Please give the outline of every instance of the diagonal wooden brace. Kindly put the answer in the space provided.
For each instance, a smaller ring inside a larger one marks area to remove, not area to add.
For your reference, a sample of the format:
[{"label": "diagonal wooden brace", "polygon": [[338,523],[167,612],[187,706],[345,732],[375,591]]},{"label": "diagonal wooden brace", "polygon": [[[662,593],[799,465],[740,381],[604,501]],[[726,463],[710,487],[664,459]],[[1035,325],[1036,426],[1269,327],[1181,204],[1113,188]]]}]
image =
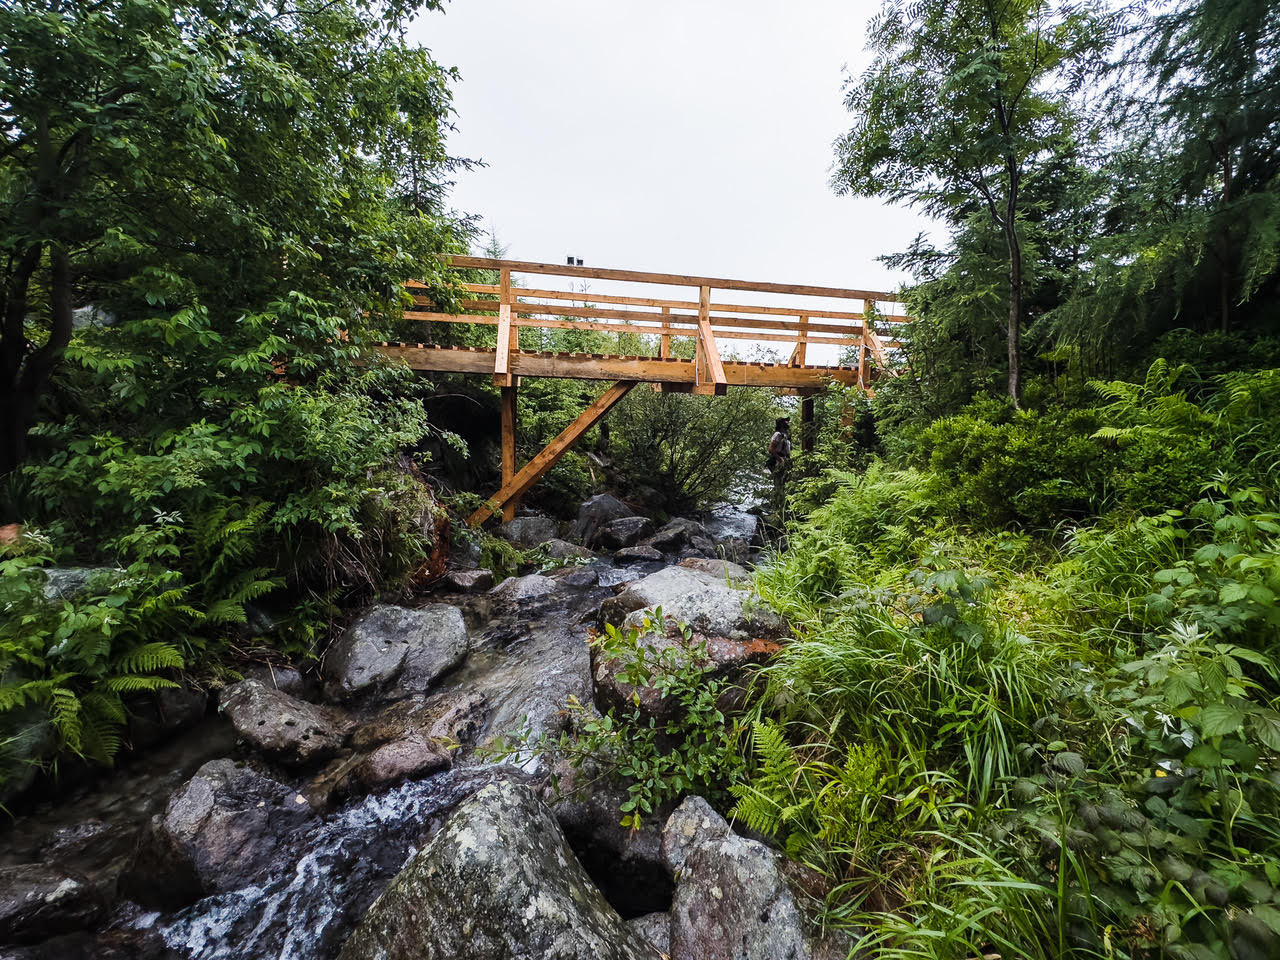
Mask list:
[{"label": "diagonal wooden brace", "polygon": [[582,435],[594,425],[640,381],[620,380],[611,386],[598,398],[573,422],[522,468],[492,497],[469,517],[468,524],[473,527],[478,526],[491,516],[503,510],[507,503],[518,499],[539,480]]}]

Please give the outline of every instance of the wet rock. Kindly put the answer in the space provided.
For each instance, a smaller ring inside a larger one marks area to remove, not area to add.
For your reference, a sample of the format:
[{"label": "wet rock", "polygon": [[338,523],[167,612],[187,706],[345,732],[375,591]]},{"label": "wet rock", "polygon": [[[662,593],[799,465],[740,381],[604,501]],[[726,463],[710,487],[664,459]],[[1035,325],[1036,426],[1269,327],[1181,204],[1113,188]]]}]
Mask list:
[{"label": "wet rock", "polygon": [[518,517],[502,525],[500,529],[503,537],[512,542],[527,547],[533,547],[556,538],[559,532],[559,526],[555,520],[542,516]]},{"label": "wet rock", "polygon": [[585,548],[561,539],[550,539],[542,544],[548,556],[555,559],[589,559],[595,556],[594,552]]},{"label": "wet rock", "polygon": [[577,771],[563,761],[555,771],[560,792],[549,804],[577,857],[611,905],[625,918],[668,909],[674,890],[662,850],[662,827],[670,807],[645,819],[639,829],[621,826],[620,806],[628,797],[627,789],[590,762]]},{"label": "wet rock", "polygon": [[520,577],[509,577],[488,593],[495,603],[520,603],[543,599],[556,591],[556,582],[550,578],[539,574],[530,574]]},{"label": "wet rock", "polygon": [[468,637],[461,611],[448,604],[430,604],[417,610],[391,605],[377,605],[362,615],[326,653],[323,670],[330,695],[336,699],[347,700],[368,692],[383,690],[390,696],[405,696],[424,691],[441,675],[459,665],[465,657],[468,647]]},{"label": "wet rock", "polygon": [[[670,659],[678,666],[696,662],[706,678],[726,681],[717,701],[720,710],[727,713],[740,709],[745,699],[748,665],[764,663],[781,648],[778,642],[761,638],[732,639],[716,636],[709,637],[696,631],[686,636],[675,620],[667,618],[662,625],[652,623],[644,630],[643,611],[627,618],[627,626],[636,616],[635,626],[643,631],[636,641],[655,659]],[[679,718],[681,708],[677,700],[667,696],[658,685],[636,686],[622,680],[624,662],[609,656],[605,646],[592,647],[593,678],[595,682],[595,702],[601,711],[612,709],[628,712],[637,707],[644,717],[664,722]]]},{"label": "wet rock", "polygon": [[474,744],[483,726],[488,707],[485,697],[479,693],[459,690],[446,692],[429,697],[415,697],[400,701],[385,708],[352,733],[351,743],[357,750],[365,750],[411,735],[418,735],[447,747],[455,745],[466,747]]},{"label": "wet rock", "polygon": [[750,575],[746,569],[739,564],[722,559],[698,558],[687,558],[680,561],[679,566],[688,569],[703,573],[714,578],[723,584],[744,583],[750,580]]},{"label": "wet rock", "polygon": [[416,696],[394,702],[355,729],[350,736],[351,751],[330,763],[307,784],[302,792],[316,811],[330,810],[338,801],[363,792],[383,790],[405,780],[416,779],[449,767],[457,757],[464,755],[477,743],[490,708],[483,694],[455,689],[428,697]]},{"label": "wet rock", "polygon": [[619,519],[634,516],[633,511],[618,499],[608,494],[600,494],[584,502],[579,510],[578,517],[570,531],[570,537],[580,542],[586,542],[601,528],[608,523]]},{"label": "wet rock", "polygon": [[658,550],[651,546],[637,545],[638,546],[625,547],[616,551],[615,560],[621,562],[659,562],[663,561],[663,555]]},{"label": "wet rock", "polygon": [[53,864],[28,864],[0,868],[0,944],[32,943],[91,926],[102,914],[103,904],[94,888],[85,878],[68,872]]},{"label": "wet rock", "polygon": [[506,781],[486,786],[457,809],[434,838],[408,864],[373,905],[343,947],[338,960],[521,960],[660,960],[657,951],[630,929],[604,900],[573,855],[554,819],[531,788]]},{"label": "wet rock", "polygon": [[764,636],[777,637],[785,634],[785,625],[779,616],[760,605],[759,598],[751,592],[729,586],[725,581],[702,571],[682,566],[666,567],[630,585],[621,593],[606,601],[601,608],[602,621],[616,625],[639,626],[645,611],[661,606],[665,615],[690,626],[704,635],[741,639]]},{"label": "wet rock", "polygon": [[653,946],[663,955],[668,955],[670,947],[671,920],[669,912],[654,912],[626,921],[628,926],[641,937]]},{"label": "wet rock", "polygon": [[256,680],[268,687],[296,697],[302,696],[306,688],[306,684],[299,670],[294,667],[267,663],[245,668],[241,673],[245,680]]},{"label": "wet rock", "polygon": [[106,585],[123,576],[125,571],[119,568],[104,567],[49,568],[45,570],[46,579],[43,591],[45,599],[53,601],[72,600],[86,592],[90,586]]},{"label": "wet rock", "polygon": [[687,548],[691,548],[695,546],[713,551],[714,544],[703,525],[696,521],[685,518],[675,518],[643,542],[664,553],[678,553]]},{"label": "wet rock", "polygon": [[722,839],[730,834],[730,826],[703,797],[692,796],[685,799],[668,817],[661,834],[661,853],[673,875],[679,876],[691,851],[695,848],[710,842]]},{"label": "wet rock", "polygon": [[133,824],[116,822],[109,823],[101,819],[89,819],[58,829],[47,836],[39,846],[39,860],[46,864],[59,864],[84,877],[103,894],[104,900],[114,894],[115,882],[137,843],[138,830]]},{"label": "wet rock", "polygon": [[419,779],[432,773],[449,767],[451,762],[447,748],[437,741],[431,740],[417,733],[409,733],[396,740],[381,745],[366,756],[355,769],[355,776],[371,791],[382,790],[410,779]]},{"label": "wet rock", "polygon": [[154,817],[121,881],[122,892],[146,908],[175,910],[207,895],[237,888],[261,878],[292,850],[291,832],[314,815],[306,800],[290,788],[230,759],[207,762],[169,801],[164,813]]},{"label": "wet rock", "polygon": [[632,546],[653,532],[653,524],[648,518],[632,516],[614,520],[599,528],[598,541],[609,549],[615,550]]},{"label": "wet rock", "polygon": [[568,566],[552,571],[550,575],[562,586],[577,589],[585,589],[598,585],[600,578],[599,571],[591,566]]},{"label": "wet rock", "polygon": [[845,960],[853,944],[844,934],[821,935],[812,919],[807,896],[787,874],[784,856],[761,843],[737,836],[702,798],[689,798],[673,813],[664,831],[664,850],[678,883],[670,915],[670,960]]},{"label": "wet rock", "polygon": [[483,569],[475,570],[457,570],[446,573],[444,581],[447,587],[462,593],[478,593],[490,589],[493,585],[493,575],[491,571]]},{"label": "wet rock", "polygon": [[207,691],[185,687],[175,687],[158,690],[130,700],[129,707],[128,743],[136,749],[150,746],[193,726],[205,716],[210,701]]},{"label": "wet rock", "polygon": [[350,721],[335,710],[302,701],[267,686],[256,680],[245,680],[230,687],[223,693],[221,710],[231,721],[240,736],[257,750],[273,760],[291,766],[303,766],[333,757],[338,753],[343,745]]}]

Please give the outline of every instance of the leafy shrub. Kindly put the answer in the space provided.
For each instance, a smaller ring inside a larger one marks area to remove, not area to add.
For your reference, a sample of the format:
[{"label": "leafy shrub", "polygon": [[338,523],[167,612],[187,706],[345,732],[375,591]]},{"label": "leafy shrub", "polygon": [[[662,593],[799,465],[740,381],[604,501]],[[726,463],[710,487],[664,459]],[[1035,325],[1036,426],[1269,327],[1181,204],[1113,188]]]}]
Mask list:
[{"label": "leafy shrub", "polygon": [[1070,411],[1051,416],[1022,410],[1007,418],[984,408],[977,404],[968,412],[936,421],[922,433],[921,447],[932,475],[930,480],[935,496],[959,514],[987,527],[1019,522],[1036,527],[1049,527],[1065,518],[1086,516],[1099,505],[1106,491],[1108,450],[1092,436],[1100,424],[1090,411]]},{"label": "leafy shrub", "polygon": [[748,474],[761,474],[777,412],[772,399],[762,391],[741,387],[719,398],[656,392],[636,388],[611,413],[612,455],[620,478],[633,490],[651,489],[657,496],[656,506],[676,514],[723,498]]},{"label": "leafy shrub", "polygon": [[[228,601],[203,611],[189,604],[189,591],[177,573],[157,561],[174,561],[178,550],[165,528],[137,530],[124,545],[127,567],[97,571],[73,596],[45,596],[45,566],[52,558],[51,544],[37,533],[24,536],[20,552],[0,560],[0,708],[0,744],[21,746],[31,740],[27,730],[48,724],[57,738],[54,746],[102,763],[109,763],[121,745],[120,729],[126,720],[126,696],[175,685],[170,677],[203,649],[198,630],[211,619],[243,619],[243,611]],[[0,749],[0,783],[20,772],[15,765],[52,760],[52,753],[31,755],[19,749],[16,756]]]},{"label": "leafy shrub", "polygon": [[[724,714],[719,705],[729,681],[709,675],[705,644],[690,644],[691,632],[687,626],[676,626],[686,642],[682,647],[664,646],[656,650],[644,640],[651,631],[671,628],[659,608],[647,613],[641,627],[622,630],[610,624],[591,641],[602,658],[618,661],[618,679],[624,684],[655,689],[672,708],[669,720],[661,721],[643,715],[637,694],[632,710],[611,708],[603,715],[572,697],[566,705],[575,727],[556,738],[543,736],[534,748],[552,758],[563,758],[579,773],[611,777],[626,785],[627,799],[621,804],[622,825],[638,829],[655,811],[693,792],[727,805],[729,786],[739,777],[743,763],[737,747],[738,725]],[[498,754],[516,754],[528,740],[520,736],[515,743],[498,744]]]}]

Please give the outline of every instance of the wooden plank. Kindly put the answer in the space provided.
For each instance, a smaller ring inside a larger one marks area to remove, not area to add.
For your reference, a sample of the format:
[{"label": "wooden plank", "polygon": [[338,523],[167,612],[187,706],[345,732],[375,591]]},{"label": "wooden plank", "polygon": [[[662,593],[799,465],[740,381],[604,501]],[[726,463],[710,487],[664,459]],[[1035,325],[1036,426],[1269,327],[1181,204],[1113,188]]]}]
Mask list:
[{"label": "wooden plank", "polygon": [[[511,357],[513,372],[519,377],[555,377],[586,380],[634,379],[638,381],[695,385],[694,361],[651,357],[598,359],[586,354],[566,355],[523,351]],[[833,380],[852,385],[858,382],[857,368],[815,366],[789,367],[779,364],[747,363],[729,361],[722,363],[727,385],[779,388],[821,388]],[[393,344],[378,349],[386,356],[404,361],[410,368],[423,371],[480,374],[493,374],[495,349],[489,348],[472,348],[457,350],[442,347]]]},{"label": "wooden plank", "polygon": [[[512,291],[515,296],[566,301],[578,301],[585,304],[600,303],[674,309],[697,310],[698,304],[694,301],[598,294],[586,295],[580,292],[531,288],[513,287]],[[803,313],[813,318],[856,320],[865,320],[865,312],[858,312],[811,309],[807,307],[785,307],[714,303],[710,304],[712,313],[743,313],[779,316],[798,316]],[[492,284],[464,284],[465,288],[473,293],[496,295],[499,287]],[[911,323],[914,318],[904,315],[882,315],[877,318],[886,322]],[[415,303],[430,305],[436,302],[427,296],[414,296]]]},{"label": "wooden plank", "polygon": [[[614,319],[636,324],[658,324],[666,322],[694,326],[700,321],[698,315],[636,310],[615,310],[606,308],[580,307],[515,302],[512,311],[521,316],[581,317],[588,319]],[[795,331],[798,323],[782,321],[720,315],[709,313],[708,318],[714,327]],[[836,324],[810,324],[810,329],[815,332],[833,335],[860,335],[865,327]],[[463,309],[493,311],[500,305],[494,300],[465,300],[460,303]],[[405,317],[416,316],[406,310]]]},{"label": "wooden plank", "polygon": [[[504,487],[509,484],[516,472],[516,440],[518,389],[515,385],[501,387],[501,459],[502,483]],[[513,519],[519,498],[512,498],[503,505],[503,521],[508,522]]]},{"label": "wooden plank", "polygon": [[594,401],[587,409],[509,480],[505,480],[501,490],[468,518],[469,526],[478,526],[499,510],[506,511],[507,505],[518,499],[544,475],[574,443],[629,392],[639,382],[634,380],[619,380]]},{"label": "wooden plank", "polygon": [[701,351],[704,377],[700,378],[699,386],[709,385],[713,394],[724,394],[726,385],[725,374],[709,319],[710,287],[703,285],[700,289],[699,316],[699,344]]},{"label": "wooden plank", "polygon": [[698,287],[705,286],[721,289],[851,299],[867,299],[897,302],[893,293],[887,292],[809,285],[762,282],[627,270],[572,266],[534,262],[452,255],[442,255],[452,267],[463,269],[504,269],[524,273],[582,278],[652,283],[665,285]]},{"label": "wooden plank", "polygon": [[513,386],[511,367],[510,333],[513,327],[511,307],[507,304],[502,304],[499,309],[498,324],[498,333],[494,367],[495,383],[504,386]]},{"label": "wooden plank", "polygon": [[[665,358],[670,357],[671,336],[670,332],[672,328],[668,320],[663,321],[662,332],[660,339],[660,357]],[[669,318],[670,314],[669,308],[663,308],[662,312],[665,317]]]}]

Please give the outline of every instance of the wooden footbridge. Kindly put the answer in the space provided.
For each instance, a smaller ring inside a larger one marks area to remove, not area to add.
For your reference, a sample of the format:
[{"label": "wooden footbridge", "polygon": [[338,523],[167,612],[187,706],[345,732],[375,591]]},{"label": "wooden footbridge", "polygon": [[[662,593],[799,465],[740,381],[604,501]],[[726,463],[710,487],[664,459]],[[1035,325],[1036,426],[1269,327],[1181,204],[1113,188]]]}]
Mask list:
[{"label": "wooden footbridge", "polygon": [[[420,371],[492,375],[502,394],[502,488],[469,518],[474,527],[498,512],[510,520],[520,499],[568,449],[637,384],[646,382],[663,391],[723,395],[729,386],[760,387],[801,396],[802,443],[811,443],[812,396],[834,381],[871,391],[872,383],[887,370],[887,351],[899,346],[896,336],[881,338],[874,326],[891,331],[911,318],[879,309],[899,302],[888,292],[723,279],[452,255],[448,262],[455,269],[493,271],[498,283],[461,283],[467,294],[458,313],[443,312],[424,286],[409,284],[413,303],[404,318],[424,322],[423,343],[381,343],[379,351]],[[517,469],[515,443],[517,390],[522,377],[551,377],[614,382],[581,415],[525,465]],[[615,335],[630,347],[626,354],[548,352],[520,342],[521,330],[582,330]],[[436,324],[461,324],[497,327],[493,346],[436,345],[430,341]],[[723,358],[718,341],[789,344],[792,348],[787,362]],[[660,296],[619,295],[563,289],[566,280],[620,282]],[[840,347],[855,362],[845,365],[809,364],[808,347],[817,345]],[[758,305],[724,302],[721,297],[741,292],[770,295],[779,305]],[[513,286],[512,274],[561,279],[536,286]]]}]

